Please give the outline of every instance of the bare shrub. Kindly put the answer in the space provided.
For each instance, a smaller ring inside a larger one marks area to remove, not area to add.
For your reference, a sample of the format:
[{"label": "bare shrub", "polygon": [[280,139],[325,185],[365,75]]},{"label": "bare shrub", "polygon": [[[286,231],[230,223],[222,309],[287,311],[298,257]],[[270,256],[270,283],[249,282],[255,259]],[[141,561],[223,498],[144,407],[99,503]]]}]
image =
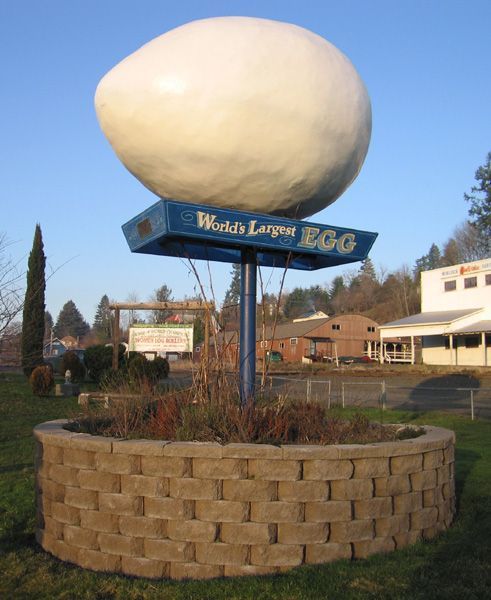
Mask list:
[{"label": "bare shrub", "polygon": [[48,396],[54,385],[53,369],[48,365],[42,365],[35,368],[30,375],[29,381],[31,388],[33,394],[37,396]]}]

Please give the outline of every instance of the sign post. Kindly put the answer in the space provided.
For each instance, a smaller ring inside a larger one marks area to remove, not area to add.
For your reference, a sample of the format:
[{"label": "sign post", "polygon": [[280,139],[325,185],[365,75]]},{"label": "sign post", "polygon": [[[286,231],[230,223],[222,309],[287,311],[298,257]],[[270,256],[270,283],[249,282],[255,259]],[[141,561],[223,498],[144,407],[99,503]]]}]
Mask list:
[{"label": "sign post", "polygon": [[253,249],[242,248],[241,265],[240,311],[239,366],[239,381],[241,405],[244,406],[247,402],[254,400],[255,392],[256,364],[256,300],[257,274],[256,253]]}]

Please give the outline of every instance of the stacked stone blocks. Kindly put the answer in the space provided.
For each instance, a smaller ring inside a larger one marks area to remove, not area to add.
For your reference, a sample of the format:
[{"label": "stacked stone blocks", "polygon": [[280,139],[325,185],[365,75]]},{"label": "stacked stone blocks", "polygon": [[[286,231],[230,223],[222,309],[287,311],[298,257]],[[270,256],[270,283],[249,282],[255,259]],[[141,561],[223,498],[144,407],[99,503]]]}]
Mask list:
[{"label": "stacked stone blocks", "polygon": [[38,541],[44,549],[60,559],[90,569],[153,578],[198,578],[275,573],[301,565],[364,557],[401,548],[422,538],[432,538],[451,524],[455,509],[454,468],[454,433],[443,429],[428,427],[424,436],[399,442],[363,445],[318,446],[276,446],[247,444],[216,444],[113,439],[64,431],[62,420],[36,426],[37,470]]}]

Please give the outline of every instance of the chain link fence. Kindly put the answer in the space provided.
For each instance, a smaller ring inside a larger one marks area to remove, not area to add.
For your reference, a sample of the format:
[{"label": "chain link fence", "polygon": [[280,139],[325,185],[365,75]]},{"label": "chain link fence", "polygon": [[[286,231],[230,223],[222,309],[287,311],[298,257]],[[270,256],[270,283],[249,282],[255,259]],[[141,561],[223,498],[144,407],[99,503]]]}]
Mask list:
[{"label": "chain link fence", "polygon": [[463,387],[456,388],[444,387],[389,385],[386,380],[366,381],[350,381],[309,378],[301,378],[268,376],[267,389],[277,395],[293,399],[302,399],[320,403],[329,408],[336,405],[344,407],[374,408],[419,411],[435,411],[452,412],[469,416],[473,419],[491,419],[491,388]]}]

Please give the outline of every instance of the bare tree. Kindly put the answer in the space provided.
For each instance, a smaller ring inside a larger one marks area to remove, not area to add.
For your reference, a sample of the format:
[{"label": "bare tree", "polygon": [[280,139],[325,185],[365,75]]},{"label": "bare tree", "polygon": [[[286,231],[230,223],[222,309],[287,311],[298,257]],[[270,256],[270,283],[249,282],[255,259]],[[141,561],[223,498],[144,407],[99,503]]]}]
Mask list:
[{"label": "bare tree", "polygon": [[23,287],[22,283],[24,273],[18,269],[18,264],[14,262],[8,253],[8,249],[11,244],[4,233],[0,233],[0,339],[10,331],[13,322],[22,310],[23,306]]}]

